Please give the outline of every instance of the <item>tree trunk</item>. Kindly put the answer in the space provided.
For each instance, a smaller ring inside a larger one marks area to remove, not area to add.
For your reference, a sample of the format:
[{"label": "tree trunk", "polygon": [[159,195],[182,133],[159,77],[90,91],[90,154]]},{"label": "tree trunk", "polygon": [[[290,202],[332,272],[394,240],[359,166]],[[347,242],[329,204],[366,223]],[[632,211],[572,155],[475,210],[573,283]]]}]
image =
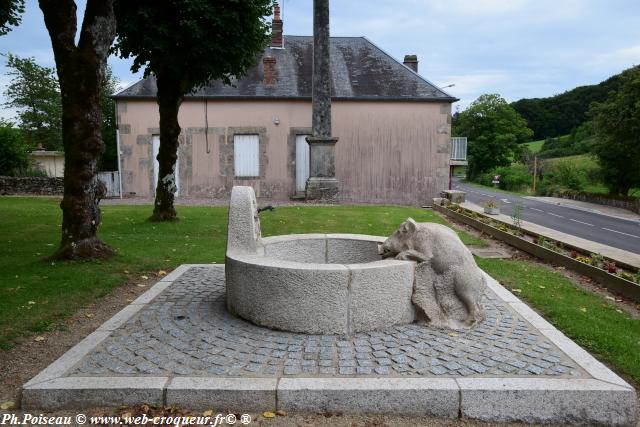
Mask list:
[{"label": "tree trunk", "polygon": [[65,152],[64,195],[60,205],[63,213],[61,246],[53,257],[59,259],[94,258],[108,258],[115,252],[97,237],[97,230],[101,220],[99,203],[106,191],[104,184],[97,179],[97,162],[104,149],[100,131],[102,117],[99,100],[108,51],[115,37],[115,19],[113,11],[113,0],[88,0],[78,45],[75,45],[76,29],[76,6],[73,0],[39,0],[53,47],[61,90],[63,114],[62,122],[63,142]]},{"label": "tree trunk", "polygon": [[166,77],[159,72],[156,77],[158,90],[157,97],[160,119],[160,144],[157,158],[159,166],[158,180],[156,188],[154,211],[150,219],[152,221],[173,221],[177,219],[174,203],[175,194],[177,190],[175,174],[180,131],[178,116],[179,109],[184,97],[183,92],[179,89],[183,86],[178,82]]}]

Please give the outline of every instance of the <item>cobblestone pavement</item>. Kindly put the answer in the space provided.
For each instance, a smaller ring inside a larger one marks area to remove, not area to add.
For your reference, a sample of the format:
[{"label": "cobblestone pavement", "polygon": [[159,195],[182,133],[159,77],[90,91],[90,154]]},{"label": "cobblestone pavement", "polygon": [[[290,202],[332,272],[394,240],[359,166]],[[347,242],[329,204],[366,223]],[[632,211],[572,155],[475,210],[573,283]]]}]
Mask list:
[{"label": "cobblestone pavement", "polygon": [[231,376],[260,377],[289,376],[323,376],[330,377],[353,376],[486,376],[578,378],[588,376],[525,320],[511,310],[489,290],[483,299],[487,319],[471,331],[456,332],[415,324],[393,327],[385,330],[357,334],[352,337],[329,335],[308,335],[276,331],[254,325],[231,315],[226,311],[224,301],[224,269],[217,267],[192,267],[162,293],[82,360],[71,374],[76,376],[147,375]]}]

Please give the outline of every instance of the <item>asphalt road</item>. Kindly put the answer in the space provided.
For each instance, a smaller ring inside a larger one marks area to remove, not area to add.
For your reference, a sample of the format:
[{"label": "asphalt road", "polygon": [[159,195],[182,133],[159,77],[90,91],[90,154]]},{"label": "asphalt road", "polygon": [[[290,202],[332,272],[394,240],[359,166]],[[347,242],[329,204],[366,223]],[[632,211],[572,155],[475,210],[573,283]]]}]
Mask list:
[{"label": "asphalt road", "polygon": [[625,220],[585,210],[543,202],[497,191],[488,188],[472,186],[463,183],[458,179],[454,179],[453,189],[465,191],[467,200],[481,206],[489,199],[497,199],[502,214],[511,215],[513,205],[519,203],[522,207],[522,219],[533,223],[565,233],[635,253],[640,254],[640,221]]}]

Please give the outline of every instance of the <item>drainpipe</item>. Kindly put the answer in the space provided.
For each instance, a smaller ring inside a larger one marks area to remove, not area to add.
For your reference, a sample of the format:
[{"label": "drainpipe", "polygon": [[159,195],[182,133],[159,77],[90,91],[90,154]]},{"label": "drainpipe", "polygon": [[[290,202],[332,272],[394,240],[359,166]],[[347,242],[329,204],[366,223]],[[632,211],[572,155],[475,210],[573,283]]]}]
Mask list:
[{"label": "drainpipe", "polygon": [[122,179],[121,168],[121,157],[120,144],[119,127],[117,109],[117,101],[114,102],[115,116],[116,138],[117,148],[117,156],[119,183],[119,193],[120,199],[123,199]]}]

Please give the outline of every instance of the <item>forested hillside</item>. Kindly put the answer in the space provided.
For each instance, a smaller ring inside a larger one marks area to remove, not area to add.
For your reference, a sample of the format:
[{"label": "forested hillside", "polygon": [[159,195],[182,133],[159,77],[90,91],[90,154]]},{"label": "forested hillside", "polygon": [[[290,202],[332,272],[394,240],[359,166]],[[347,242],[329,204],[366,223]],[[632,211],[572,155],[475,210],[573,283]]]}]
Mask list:
[{"label": "forested hillside", "polygon": [[620,84],[620,73],[596,85],[582,86],[552,97],[540,98],[522,99],[510,104],[528,122],[528,127],[534,131],[533,140],[569,134],[587,119],[586,114],[591,103],[595,101],[601,102],[606,99],[611,91],[617,90]]}]

